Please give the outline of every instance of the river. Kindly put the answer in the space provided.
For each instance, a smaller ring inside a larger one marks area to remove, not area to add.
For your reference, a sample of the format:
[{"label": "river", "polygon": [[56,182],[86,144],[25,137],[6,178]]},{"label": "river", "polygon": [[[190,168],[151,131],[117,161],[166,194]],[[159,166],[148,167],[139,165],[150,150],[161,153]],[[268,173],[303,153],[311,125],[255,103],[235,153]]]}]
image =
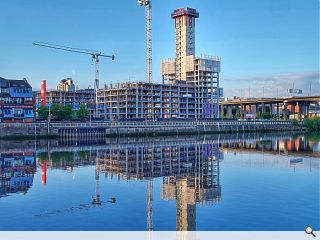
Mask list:
[{"label": "river", "polygon": [[104,231],[125,230],[211,231],[218,230],[277,230],[302,231],[310,225],[319,230],[319,176],[320,136],[296,135],[281,133],[264,134],[205,135],[197,136],[141,138],[79,139],[34,140],[18,141],[0,141],[0,230],[100,230]]}]

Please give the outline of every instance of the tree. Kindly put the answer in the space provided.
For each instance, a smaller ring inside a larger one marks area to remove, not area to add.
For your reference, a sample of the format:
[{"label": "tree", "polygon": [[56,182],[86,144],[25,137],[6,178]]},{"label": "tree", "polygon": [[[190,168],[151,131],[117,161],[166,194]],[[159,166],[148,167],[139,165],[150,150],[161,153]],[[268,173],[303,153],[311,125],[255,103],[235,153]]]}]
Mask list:
[{"label": "tree", "polygon": [[53,104],[51,110],[51,117],[52,119],[57,121],[66,120],[71,120],[73,117],[73,110],[71,106],[69,105],[65,106],[57,104]]},{"label": "tree", "polygon": [[223,117],[227,117],[227,109],[225,108],[223,108],[223,114],[222,112],[223,116]]},{"label": "tree", "polygon": [[84,104],[81,104],[79,109],[80,110],[76,111],[76,117],[81,120],[84,119],[88,118],[90,113],[89,112]]},{"label": "tree", "polygon": [[320,131],[320,117],[317,117],[313,118],[309,118],[304,121],[305,126],[307,127],[310,132],[314,132],[319,133]]},{"label": "tree", "polygon": [[71,106],[69,105],[65,105],[67,106],[63,106],[61,110],[62,118],[62,120],[71,120],[74,116],[74,112]]},{"label": "tree", "polygon": [[235,116],[237,112],[237,108],[232,108],[232,114],[233,118],[237,117]]},{"label": "tree", "polygon": [[45,120],[47,120],[49,115],[49,109],[46,107],[41,107],[37,110],[38,116],[38,118]]},{"label": "tree", "polygon": [[54,120],[59,121],[63,119],[63,117],[61,113],[61,110],[62,106],[58,104],[53,104],[51,107],[51,119]]},{"label": "tree", "polygon": [[271,119],[272,117],[272,115],[271,114],[266,112],[267,113],[262,113],[261,116],[262,119]]}]

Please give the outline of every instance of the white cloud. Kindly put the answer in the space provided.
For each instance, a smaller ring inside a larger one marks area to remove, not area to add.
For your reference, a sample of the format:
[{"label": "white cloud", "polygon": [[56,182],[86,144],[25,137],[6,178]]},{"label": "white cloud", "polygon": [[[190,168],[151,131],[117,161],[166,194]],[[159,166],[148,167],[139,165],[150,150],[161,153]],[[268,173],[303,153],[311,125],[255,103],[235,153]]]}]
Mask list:
[{"label": "white cloud", "polygon": [[269,75],[234,77],[225,77],[221,79],[221,83],[222,87],[225,87],[224,91],[226,97],[241,96],[248,97],[250,92],[250,97],[276,97],[278,92],[278,97],[284,96],[288,96],[287,88],[294,88],[298,89],[302,89],[305,96],[310,94],[310,84],[311,86],[311,95],[320,95],[320,89],[319,72],[310,72],[299,72],[281,73],[277,74]]},{"label": "white cloud", "polygon": [[72,75],[73,80],[74,79],[76,75],[76,71],[73,67],[71,71]]}]

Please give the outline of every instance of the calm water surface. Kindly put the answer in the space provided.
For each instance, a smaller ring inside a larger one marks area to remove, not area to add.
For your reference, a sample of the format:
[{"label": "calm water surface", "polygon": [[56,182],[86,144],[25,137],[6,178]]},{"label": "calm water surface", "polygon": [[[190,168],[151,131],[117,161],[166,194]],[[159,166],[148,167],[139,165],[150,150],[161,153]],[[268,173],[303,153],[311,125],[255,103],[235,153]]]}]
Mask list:
[{"label": "calm water surface", "polygon": [[309,224],[315,229],[319,229],[319,172],[320,142],[319,137],[287,134],[267,134],[265,135],[215,135],[211,136],[107,139],[64,139],[49,141],[0,141],[0,230],[194,230],[302,230]]}]

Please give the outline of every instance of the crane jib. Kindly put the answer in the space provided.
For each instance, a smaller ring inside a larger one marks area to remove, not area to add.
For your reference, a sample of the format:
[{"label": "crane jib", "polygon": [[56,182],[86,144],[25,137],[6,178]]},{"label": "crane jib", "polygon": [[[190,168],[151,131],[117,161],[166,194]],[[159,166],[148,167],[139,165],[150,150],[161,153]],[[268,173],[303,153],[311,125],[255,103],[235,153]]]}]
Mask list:
[{"label": "crane jib", "polygon": [[[54,49],[59,50],[77,53],[91,55],[92,59],[93,60],[94,60],[95,65],[94,76],[95,74],[94,82],[96,103],[97,101],[97,97],[99,89],[99,57],[103,57],[110,58],[113,60],[115,59],[115,55],[107,55],[99,51],[94,51],[86,49],[82,49],[78,48],[70,47],[54,44],[52,44],[44,42],[33,42],[33,45],[38,46]],[[97,103],[96,105],[95,103],[96,107],[94,115],[97,116]]]},{"label": "crane jib", "polygon": [[42,42],[33,42],[33,45],[50,48],[59,50],[72,52],[84,54],[90,55],[94,56],[93,55],[105,57],[112,58],[110,59],[114,60],[114,55],[112,55],[110,56],[100,52],[96,51],[89,50],[85,49],[69,47],[55,44],[51,44]]}]

